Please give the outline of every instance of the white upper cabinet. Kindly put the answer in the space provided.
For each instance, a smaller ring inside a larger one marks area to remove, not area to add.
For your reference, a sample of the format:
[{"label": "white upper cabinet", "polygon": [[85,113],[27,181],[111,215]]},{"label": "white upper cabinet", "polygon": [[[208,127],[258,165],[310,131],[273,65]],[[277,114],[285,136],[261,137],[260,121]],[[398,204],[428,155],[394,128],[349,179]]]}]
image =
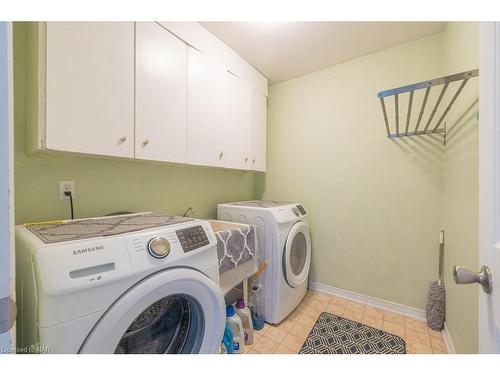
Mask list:
[{"label": "white upper cabinet", "polygon": [[[39,121],[45,122],[45,138],[43,147],[47,149],[114,156],[134,157],[134,24],[130,22],[48,22],[46,26],[46,68],[45,82],[38,83],[46,86],[45,108],[47,113],[38,115]],[[39,67],[40,72],[44,70]]]},{"label": "white upper cabinet", "polygon": [[223,166],[230,168],[241,169],[248,169],[250,162],[250,131],[251,109],[251,88],[249,84],[232,73],[228,71],[226,74],[227,80],[227,92],[226,119],[223,131],[224,136],[223,138],[224,142],[223,149],[224,153]]},{"label": "white upper cabinet", "polygon": [[227,72],[224,66],[216,62],[196,49],[188,47],[188,74],[187,129],[187,160],[188,164],[211,166],[223,166],[225,161],[224,147],[226,143],[224,131],[226,127],[227,81]]},{"label": "white upper cabinet", "polygon": [[266,124],[267,102],[267,97],[263,94],[257,91],[253,91],[251,101],[251,122],[250,141],[251,149],[250,154],[249,169],[252,170],[266,172]]},{"label": "white upper cabinet", "polygon": [[266,131],[267,79],[252,66],[199,24],[194,22],[43,22],[28,24],[26,43],[26,98],[27,152],[62,151],[116,157],[120,157],[257,171],[266,171]]},{"label": "white upper cabinet", "polygon": [[153,22],[137,22],[136,27],[136,109],[135,158],[183,163],[186,161],[186,127],[187,61],[187,45],[181,41],[160,25]]}]

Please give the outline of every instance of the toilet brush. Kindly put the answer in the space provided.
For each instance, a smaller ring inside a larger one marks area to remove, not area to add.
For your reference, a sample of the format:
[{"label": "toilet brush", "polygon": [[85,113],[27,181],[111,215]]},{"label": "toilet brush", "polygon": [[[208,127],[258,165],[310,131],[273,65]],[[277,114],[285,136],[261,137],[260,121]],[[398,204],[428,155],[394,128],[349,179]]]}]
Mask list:
[{"label": "toilet brush", "polygon": [[438,280],[432,283],[429,290],[428,301],[426,307],[426,313],[427,323],[429,327],[435,330],[442,330],[444,325],[445,315],[445,288],[443,278],[443,263],[444,241],[444,229],[440,229],[439,257],[439,276]]}]

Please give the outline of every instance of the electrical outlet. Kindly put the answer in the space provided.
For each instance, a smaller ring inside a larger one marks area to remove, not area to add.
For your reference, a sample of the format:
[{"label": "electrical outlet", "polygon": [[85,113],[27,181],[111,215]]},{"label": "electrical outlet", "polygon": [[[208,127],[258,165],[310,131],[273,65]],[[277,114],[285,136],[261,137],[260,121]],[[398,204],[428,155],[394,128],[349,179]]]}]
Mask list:
[{"label": "electrical outlet", "polygon": [[71,198],[68,196],[64,193],[70,191],[72,194],[72,198],[75,199],[75,185],[74,181],[59,181],[59,196],[60,200],[68,200]]}]

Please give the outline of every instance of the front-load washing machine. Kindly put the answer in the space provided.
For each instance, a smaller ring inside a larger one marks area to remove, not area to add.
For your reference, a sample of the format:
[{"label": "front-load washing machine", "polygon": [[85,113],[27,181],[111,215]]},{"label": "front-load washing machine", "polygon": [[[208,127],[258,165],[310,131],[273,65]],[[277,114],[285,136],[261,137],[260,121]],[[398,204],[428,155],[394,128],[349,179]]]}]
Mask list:
[{"label": "front-load washing machine", "polygon": [[20,302],[17,325],[18,347],[29,352],[72,353],[216,353],[219,348],[225,324],[225,311],[224,300],[218,284],[219,276],[215,234],[207,221],[162,214],[143,213],[100,218],[20,225],[16,227],[17,298]]},{"label": "front-load washing machine", "polygon": [[264,316],[266,321],[273,324],[277,324],[289,315],[303,299],[307,291],[311,254],[311,243],[308,223],[304,220],[307,214],[302,204],[298,203],[283,203],[271,201],[248,201],[218,205],[218,219],[228,221],[252,224],[257,225],[257,237],[262,259],[268,260],[268,266],[264,274],[263,282],[264,296]]}]

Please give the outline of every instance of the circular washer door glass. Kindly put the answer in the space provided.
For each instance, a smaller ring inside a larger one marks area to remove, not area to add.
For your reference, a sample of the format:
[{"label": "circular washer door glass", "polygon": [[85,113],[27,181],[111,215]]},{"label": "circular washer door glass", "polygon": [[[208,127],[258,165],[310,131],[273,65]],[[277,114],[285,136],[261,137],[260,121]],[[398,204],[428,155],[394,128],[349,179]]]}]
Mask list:
[{"label": "circular washer door glass", "polygon": [[290,230],[287,238],[283,255],[283,269],[285,278],[287,282],[291,287],[296,288],[307,282],[311,257],[311,248],[309,230],[307,223],[303,222],[296,222]]},{"label": "circular washer door glass", "polygon": [[294,275],[300,275],[304,269],[306,263],[307,255],[307,245],[305,237],[302,232],[298,232],[293,240],[290,251],[290,268]]},{"label": "circular washer door glass", "polygon": [[115,350],[115,354],[177,354],[198,352],[204,329],[204,316],[200,305],[192,297],[185,295],[173,295],[161,299],[147,307],[132,323],[122,337]]}]

